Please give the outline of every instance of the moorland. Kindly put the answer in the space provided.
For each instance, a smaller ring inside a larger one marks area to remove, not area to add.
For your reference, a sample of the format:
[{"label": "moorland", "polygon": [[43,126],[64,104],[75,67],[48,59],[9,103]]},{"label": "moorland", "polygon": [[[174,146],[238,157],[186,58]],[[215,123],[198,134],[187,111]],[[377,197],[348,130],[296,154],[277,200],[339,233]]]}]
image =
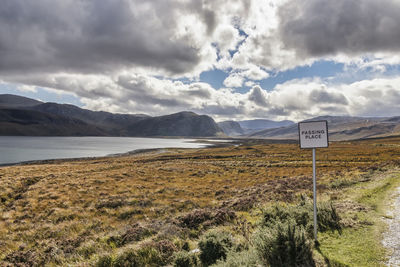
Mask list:
[{"label": "moorland", "polygon": [[[79,266],[149,266],[172,265],[179,266],[210,265],[216,262],[221,266],[241,266],[239,259],[249,264],[268,264],[268,256],[263,256],[260,235],[264,231],[260,224],[269,224],[266,218],[280,218],[277,224],[288,225],[280,214],[291,216],[289,210],[293,210],[293,217],[297,223],[298,210],[305,209],[301,216],[308,220],[308,204],[312,195],[312,159],[310,150],[301,150],[296,143],[278,143],[265,140],[244,140],[238,145],[200,149],[169,149],[162,151],[152,151],[123,156],[76,160],[60,160],[4,167],[0,168],[0,260],[4,266],[74,265]],[[378,242],[384,226],[379,220],[382,216],[388,192],[399,184],[400,151],[400,137],[385,138],[330,143],[329,148],[317,149],[318,197],[329,217],[326,228],[321,224],[320,246],[312,245],[312,237],[302,237],[311,250],[308,260],[311,265],[324,266],[379,266],[386,260],[387,253]],[[211,243],[222,251],[217,255],[206,255],[207,247]],[[307,220],[302,226],[307,236]],[[372,242],[368,247],[365,242]]]}]

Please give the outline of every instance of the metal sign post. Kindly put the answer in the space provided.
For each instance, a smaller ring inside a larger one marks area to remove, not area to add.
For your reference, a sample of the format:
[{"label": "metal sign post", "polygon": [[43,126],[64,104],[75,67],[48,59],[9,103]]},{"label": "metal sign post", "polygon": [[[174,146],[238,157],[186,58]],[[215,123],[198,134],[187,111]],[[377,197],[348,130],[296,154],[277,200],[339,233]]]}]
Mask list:
[{"label": "metal sign post", "polygon": [[328,138],[328,130],[327,121],[310,121],[306,122],[302,122],[298,123],[300,148],[312,148],[312,153],[313,175],[313,197],[314,219],[314,234],[315,242],[318,243],[317,236],[317,203],[316,180],[316,148],[324,147],[328,147],[329,143]]},{"label": "metal sign post", "polygon": [[319,242],[317,240],[317,201],[316,182],[316,149],[314,148],[312,149],[313,163],[313,198],[314,216],[314,234],[315,242]]}]

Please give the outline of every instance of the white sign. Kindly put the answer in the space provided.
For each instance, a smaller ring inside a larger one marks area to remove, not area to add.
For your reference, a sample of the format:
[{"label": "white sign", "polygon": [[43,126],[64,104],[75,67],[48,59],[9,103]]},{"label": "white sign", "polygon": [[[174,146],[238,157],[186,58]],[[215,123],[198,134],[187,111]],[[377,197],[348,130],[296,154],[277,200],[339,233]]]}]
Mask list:
[{"label": "white sign", "polygon": [[311,121],[307,122],[302,122],[298,123],[299,134],[300,146],[302,148],[315,148],[328,147],[328,134],[327,121]]}]

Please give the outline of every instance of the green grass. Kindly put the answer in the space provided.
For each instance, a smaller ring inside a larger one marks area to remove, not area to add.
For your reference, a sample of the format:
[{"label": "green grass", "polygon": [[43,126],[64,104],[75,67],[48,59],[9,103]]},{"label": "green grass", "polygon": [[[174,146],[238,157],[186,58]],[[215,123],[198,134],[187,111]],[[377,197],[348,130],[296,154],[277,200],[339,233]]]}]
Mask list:
[{"label": "green grass", "polygon": [[341,235],[337,232],[331,233],[327,233],[321,234],[319,240],[321,244],[320,248],[320,252],[325,259],[329,262],[331,266],[384,266],[385,254],[384,248],[380,245],[379,240],[380,232],[375,229],[378,227],[383,227],[375,225],[373,226],[368,226],[355,229],[348,228],[343,230]]},{"label": "green grass", "polygon": [[381,243],[382,237],[382,233],[386,230],[386,226],[382,219],[385,215],[386,208],[390,200],[390,195],[400,184],[400,173],[392,173],[390,174],[380,175],[377,179],[373,179],[369,182],[359,183],[342,192],[340,201],[346,201],[360,205],[363,209],[348,208],[345,212],[346,219],[351,220],[355,222],[353,226],[343,229],[342,233],[334,232],[320,233],[319,238],[320,246],[317,254],[320,254],[324,259],[327,266],[384,266],[386,260],[387,252]]}]

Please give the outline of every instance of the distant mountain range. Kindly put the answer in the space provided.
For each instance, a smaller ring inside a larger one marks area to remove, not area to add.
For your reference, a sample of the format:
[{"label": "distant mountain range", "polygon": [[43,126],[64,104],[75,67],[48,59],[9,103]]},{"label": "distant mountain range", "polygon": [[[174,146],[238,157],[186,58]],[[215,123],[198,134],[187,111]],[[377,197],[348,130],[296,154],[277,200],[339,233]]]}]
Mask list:
[{"label": "distant mountain range", "polygon": [[253,120],[248,120],[238,121],[238,122],[242,128],[246,133],[263,130],[268,129],[283,127],[293,125],[294,123],[295,122],[289,120],[277,121],[262,119],[255,119]]},{"label": "distant mountain range", "polygon": [[293,125],[296,124],[292,121],[287,120],[281,121],[276,121],[264,119],[253,119],[255,120],[232,121],[227,121],[219,122],[218,124],[225,134],[232,136],[245,136],[250,135],[256,132],[260,131]]},{"label": "distant mountain range", "polygon": [[[290,121],[275,121],[263,119],[236,121],[224,121],[217,124],[211,117],[204,115],[198,115],[192,112],[183,112],[162,116],[153,117],[142,114],[117,114],[101,111],[93,111],[66,104],[47,103],[24,97],[4,93],[0,98],[0,135],[49,136],[133,136],[140,137],[160,136],[193,137],[220,137],[225,136],[249,138],[284,139],[298,139],[298,128],[297,123]],[[329,140],[349,140],[400,135],[400,116],[394,117],[362,117],[340,116],[321,116],[306,120],[328,120]]]},{"label": "distant mountain range", "polygon": [[[375,138],[400,135],[400,116],[392,117],[362,117],[340,116],[318,116],[304,121],[326,120],[328,123],[329,139],[333,141],[362,139],[367,138]],[[220,127],[224,130],[226,134],[233,133],[232,135],[250,138],[282,139],[298,139],[298,126],[293,122],[283,120],[282,125],[287,125],[280,127],[268,127],[267,124],[263,130],[254,130],[251,132],[242,128],[240,129],[235,128],[235,132],[230,131],[230,129],[226,129],[220,126],[226,122],[219,122]],[[240,125],[241,125],[241,122],[236,122]],[[235,134],[241,132],[244,134]],[[234,122],[229,122],[233,125]]]},{"label": "distant mountain range", "polygon": [[181,112],[169,115],[156,117],[140,114],[116,114],[100,111],[92,111],[72,105],[52,103],[46,103],[28,98],[15,95],[5,94],[0,95],[0,135],[49,136],[159,136],[205,137],[223,136],[222,131],[211,117],[203,115],[198,115],[192,112]]}]

